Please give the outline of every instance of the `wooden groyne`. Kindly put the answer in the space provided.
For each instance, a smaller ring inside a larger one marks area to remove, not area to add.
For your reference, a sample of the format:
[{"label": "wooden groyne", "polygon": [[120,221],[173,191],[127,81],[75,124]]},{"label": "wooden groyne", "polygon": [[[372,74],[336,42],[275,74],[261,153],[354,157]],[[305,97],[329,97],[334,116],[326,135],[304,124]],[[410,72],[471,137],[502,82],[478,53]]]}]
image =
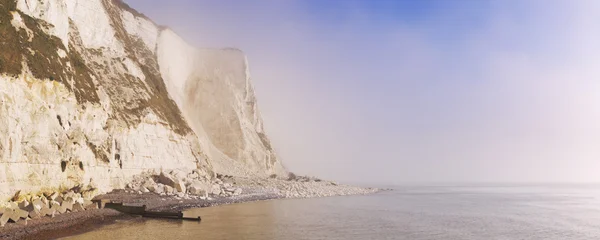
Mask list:
[{"label": "wooden groyne", "polygon": [[184,213],[180,211],[176,212],[161,212],[149,211],[146,209],[146,205],[140,206],[131,206],[125,205],[120,202],[115,202],[104,200],[97,200],[98,206],[101,208],[108,208],[113,209],[120,212],[133,215],[138,215],[143,217],[152,218],[177,219],[195,221],[201,222],[201,216],[195,217],[184,217]]}]

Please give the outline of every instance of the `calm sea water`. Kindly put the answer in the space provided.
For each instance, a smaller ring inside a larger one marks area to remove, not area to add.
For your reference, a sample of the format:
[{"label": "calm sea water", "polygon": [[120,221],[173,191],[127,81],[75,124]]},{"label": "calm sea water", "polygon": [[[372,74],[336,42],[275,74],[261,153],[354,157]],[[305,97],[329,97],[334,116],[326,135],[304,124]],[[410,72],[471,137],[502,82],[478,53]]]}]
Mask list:
[{"label": "calm sea water", "polygon": [[104,227],[96,231],[72,237],[68,239],[247,239],[258,240],[279,239],[283,240],[300,239],[415,239],[555,239],[559,240],[578,239],[600,239],[600,185],[546,185],[542,186],[491,186],[447,187],[401,187],[394,191],[374,195],[294,200],[278,200],[190,210],[187,214],[192,215],[200,214],[203,219],[202,223],[158,220],[130,221]]}]

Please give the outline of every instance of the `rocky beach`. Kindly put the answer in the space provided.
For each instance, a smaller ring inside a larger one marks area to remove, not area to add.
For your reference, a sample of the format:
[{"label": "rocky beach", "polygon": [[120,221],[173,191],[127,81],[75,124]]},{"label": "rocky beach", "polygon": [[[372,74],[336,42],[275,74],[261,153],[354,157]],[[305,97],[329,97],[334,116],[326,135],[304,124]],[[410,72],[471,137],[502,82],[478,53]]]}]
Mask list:
[{"label": "rocky beach", "polygon": [[72,235],[92,230],[97,227],[125,219],[142,218],[138,216],[126,214],[112,209],[103,208],[101,202],[116,202],[134,206],[146,205],[149,210],[163,212],[179,211],[188,209],[264,200],[288,198],[307,198],[370,194],[380,191],[380,189],[355,187],[311,177],[297,176],[293,174],[286,176],[272,176],[268,178],[244,178],[218,174],[211,176],[198,171],[187,172],[181,171],[160,172],[149,172],[136,176],[132,182],[128,183],[126,189],[117,189],[105,194],[94,195],[93,185],[74,188],[60,193],[56,192],[37,195],[15,195],[13,200],[1,208],[0,225],[0,239],[53,239]]}]

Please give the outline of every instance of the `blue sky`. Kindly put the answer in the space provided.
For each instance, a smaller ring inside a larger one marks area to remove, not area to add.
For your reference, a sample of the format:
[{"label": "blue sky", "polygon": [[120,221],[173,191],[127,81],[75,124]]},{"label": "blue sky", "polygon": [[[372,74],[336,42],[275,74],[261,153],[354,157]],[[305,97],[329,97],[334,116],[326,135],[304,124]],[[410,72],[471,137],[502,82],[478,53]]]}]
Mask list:
[{"label": "blue sky", "polygon": [[132,6],[164,25],[168,25],[192,44],[201,47],[238,47],[248,55],[251,70],[266,128],[286,166],[292,171],[346,181],[365,180],[390,183],[421,182],[542,182],[600,181],[595,169],[600,169],[600,80],[600,44],[600,2],[584,0],[479,1],[473,0],[445,1],[369,1],[265,0],[257,1],[127,0]]}]

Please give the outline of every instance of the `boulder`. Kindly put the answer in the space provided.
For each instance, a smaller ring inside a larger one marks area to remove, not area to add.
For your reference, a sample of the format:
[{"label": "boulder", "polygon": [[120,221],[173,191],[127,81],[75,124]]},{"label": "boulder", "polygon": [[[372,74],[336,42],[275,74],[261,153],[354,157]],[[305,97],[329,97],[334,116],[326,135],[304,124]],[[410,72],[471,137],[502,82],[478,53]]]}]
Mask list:
[{"label": "boulder", "polygon": [[62,206],[62,204],[57,210],[57,211],[59,214],[63,214],[67,212],[68,210],[66,206]]},{"label": "boulder", "polygon": [[180,180],[178,180],[175,184],[174,188],[179,192],[185,193],[186,191],[187,190],[184,182]]},{"label": "boulder", "polygon": [[83,204],[79,203],[75,203],[73,206],[73,211],[77,212],[84,211],[85,211],[85,207],[84,209]]},{"label": "boulder", "polygon": [[10,221],[11,220],[14,222],[18,222],[20,220],[20,216],[16,213],[14,209],[10,208],[6,209],[6,210],[2,216],[2,218],[6,220],[6,222]]},{"label": "boulder", "polygon": [[242,189],[240,188],[236,188],[234,192],[233,193],[234,196],[238,196],[238,195],[242,194]]},{"label": "boulder", "polygon": [[206,184],[197,181],[197,182],[192,183],[188,189],[189,193],[193,195],[202,196],[206,196],[208,195],[207,188],[208,190],[208,186]]},{"label": "boulder", "polygon": [[214,184],[211,189],[211,193],[214,195],[219,195],[221,192],[221,188],[218,184]]},{"label": "boulder", "polygon": [[149,189],[149,190],[158,194],[161,194],[165,192],[165,185],[161,184],[157,184],[157,185],[150,188]]},{"label": "boulder", "polygon": [[23,201],[19,203],[18,202],[18,207],[21,209],[23,209],[29,206],[31,204],[26,200]]},{"label": "boulder", "polygon": [[173,187],[175,183],[176,178],[170,174],[162,172],[158,177],[158,182],[163,184],[169,186]]},{"label": "boulder", "polygon": [[152,178],[149,178],[145,180],[140,189],[141,191],[145,191],[143,190],[146,189],[149,191],[150,188],[154,188],[157,184]]},{"label": "boulder", "polygon": [[43,204],[47,207],[49,207],[49,200],[47,198],[43,197],[39,200],[41,200]]},{"label": "boulder", "polygon": [[58,202],[56,201],[52,201],[51,200],[50,205],[51,208],[59,207],[62,205]]},{"label": "boulder", "polygon": [[51,201],[50,204],[50,209],[49,207],[50,211],[48,212],[50,212],[52,217],[53,217],[58,214],[60,214],[59,210],[61,206],[57,202],[53,201]]},{"label": "boulder", "polygon": [[74,210],[73,209],[73,205],[76,203],[71,199],[70,199],[63,201],[61,205],[61,206],[70,211]]},{"label": "boulder", "polygon": [[72,191],[70,191],[68,192],[64,194],[63,193],[63,198],[71,198],[75,197],[75,193]]},{"label": "boulder", "polygon": [[175,189],[179,192],[184,192],[185,194],[186,190],[185,183],[178,178],[170,174],[167,174],[163,172],[159,175],[158,179],[159,183],[161,183],[167,186],[169,186]]},{"label": "boulder", "polygon": [[7,214],[5,214],[3,213],[1,217],[0,215],[0,227],[4,227],[8,221],[9,221],[11,216],[10,217],[10,213],[9,215],[7,210]]},{"label": "boulder", "polygon": [[44,207],[40,212],[42,216],[48,216],[53,217],[57,214],[57,210],[56,208],[52,208]]},{"label": "boulder", "polygon": [[151,192],[155,192],[155,194],[158,187],[157,183],[156,185],[152,185],[147,187],[147,190]]},{"label": "boulder", "polygon": [[164,187],[164,192],[167,194],[172,194],[174,192],[174,188],[170,186],[166,185]]},{"label": "boulder", "polygon": [[[14,214],[13,216],[17,218],[22,218],[24,219],[28,217],[29,216],[29,212],[26,211],[21,209],[14,209]],[[10,218],[13,219],[14,221],[14,218]]]},{"label": "boulder", "polygon": [[47,205],[43,203],[41,199],[37,199],[33,201],[31,205],[33,206],[34,210],[40,211],[42,208],[43,207]]},{"label": "boulder", "polygon": [[31,210],[30,212],[29,210],[29,214],[28,216],[33,219],[39,218],[43,216],[39,211],[35,210]]}]

